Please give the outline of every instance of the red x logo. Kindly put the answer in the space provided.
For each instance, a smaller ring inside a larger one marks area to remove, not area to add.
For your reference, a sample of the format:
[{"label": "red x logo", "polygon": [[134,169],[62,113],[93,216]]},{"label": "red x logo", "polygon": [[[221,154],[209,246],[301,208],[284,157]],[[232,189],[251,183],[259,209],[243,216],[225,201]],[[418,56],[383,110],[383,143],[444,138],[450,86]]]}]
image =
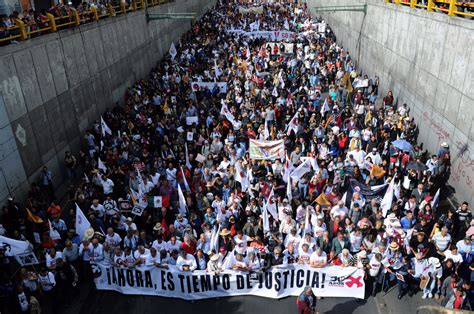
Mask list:
[{"label": "red x logo", "polygon": [[347,279],[346,284],[348,287],[352,287],[353,285],[357,285],[357,289],[358,288],[364,285],[363,284],[361,281],[362,277],[363,276],[356,277],[348,276]]}]

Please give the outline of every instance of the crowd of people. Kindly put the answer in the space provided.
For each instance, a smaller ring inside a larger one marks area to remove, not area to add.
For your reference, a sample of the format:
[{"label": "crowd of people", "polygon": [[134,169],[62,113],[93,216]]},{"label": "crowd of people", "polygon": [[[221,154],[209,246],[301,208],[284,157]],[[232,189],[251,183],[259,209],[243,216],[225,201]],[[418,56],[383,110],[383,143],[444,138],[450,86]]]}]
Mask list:
[{"label": "crowd of people", "polygon": [[[76,292],[79,282],[92,280],[90,264],[94,262],[110,263],[119,267],[177,267],[183,271],[204,270],[214,274],[228,268],[252,273],[299,263],[318,268],[329,266],[356,267],[365,270],[366,298],[397,286],[399,299],[419,293],[418,298],[440,298],[444,307],[469,310],[473,307],[474,224],[468,203],[456,208],[441,209],[439,202],[445,195],[450,172],[449,143],[442,143],[438,152],[429,156],[417,142],[418,129],[407,104],[398,104],[391,92],[381,96],[378,78],[363,75],[347,50],[337,44],[335,36],[323,21],[311,16],[305,4],[266,4],[258,13],[221,1],[189,30],[151,72],[148,78],[137,82],[127,90],[123,103],[108,110],[84,136],[84,149],[76,155],[67,152],[63,160],[72,184],[68,196],[71,204],[76,203],[92,225],[83,235],[74,231],[76,207],[66,212],[55,199],[54,175],[44,166],[40,182],[32,185],[26,206],[21,206],[12,199],[3,209],[2,222],[5,236],[34,243],[42,266],[1,274],[3,291],[21,311],[28,312],[38,301],[52,310],[51,301],[66,302]],[[286,157],[270,160],[250,159],[249,139],[260,140],[283,140]],[[301,313],[311,313],[318,297],[307,288],[297,300]],[[251,34],[255,30],[292,32],[289,38],[276,42]],[[307,162],[312,166],[304,171],[300,167]],[[226,83],[222,89],[215,82]]]}]

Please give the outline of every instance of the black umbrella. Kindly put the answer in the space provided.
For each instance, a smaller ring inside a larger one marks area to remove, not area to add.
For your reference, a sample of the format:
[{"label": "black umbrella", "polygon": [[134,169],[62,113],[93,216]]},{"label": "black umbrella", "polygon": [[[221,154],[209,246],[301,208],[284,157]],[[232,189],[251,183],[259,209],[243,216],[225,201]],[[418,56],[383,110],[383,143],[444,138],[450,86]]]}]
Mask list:
[{"label": "black umbrella", "polygon": [[413,161],[408,163],[407,168],[408,170],[412,170],[412,169],[416,171],[423,171],[429,168],[424,164],[420,162],[415,162]]}]

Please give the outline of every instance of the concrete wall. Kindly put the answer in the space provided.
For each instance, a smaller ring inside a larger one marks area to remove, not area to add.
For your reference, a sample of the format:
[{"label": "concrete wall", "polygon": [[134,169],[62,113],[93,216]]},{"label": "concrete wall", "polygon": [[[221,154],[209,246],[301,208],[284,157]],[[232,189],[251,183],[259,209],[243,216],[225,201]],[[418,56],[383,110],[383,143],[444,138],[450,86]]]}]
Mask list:
[{"label": "concrete wall", "polygon": [[452,175],[449,183],[455,187],[458,201],[465,200],[474,203],[473,183],[474,179],[474,129],[473,125],[474,105],[474,23],[469,20],[402,6],[386,3],[381,0],[309,0],[307,5],[312,9],[316,6],[354,4],[368,4],[367,16],[360,12],[335,12],[322,14],[337,36],[338,43],[348,50],[354,59],[359,61],[359,68],[371,77],[378,75],[381,81],[381,92],[383,96],[391,89],[400,104],[407,103],[420,128],[419,141],[431,152],[436,152],[441,142],[447,141],[451,147],[452,159]]},{"label": "concrete wall", "polygon": [[[0,205],[8,196],[8,187],[19,200],[24,199],[30,183],[38,180],[38,173],[43,164],[53,171],[55,187],[63,186],[65,171],[63,163],[64,153],[69,150],[76,154],[81,146],[84,131],[94,123],[105,109],[121,99],[126,89],[136,81],[147,76],[149,71],[168,50],[172,41],[176,41],[191,25],[190,20],[162,20],[146,23],[144,10],[135,12],[32,39],[18,44],[0,48]],[[150,13],[175,13],[194,12],[201,16],[217,0],[175,0],[175,2],[151,8]]]}]

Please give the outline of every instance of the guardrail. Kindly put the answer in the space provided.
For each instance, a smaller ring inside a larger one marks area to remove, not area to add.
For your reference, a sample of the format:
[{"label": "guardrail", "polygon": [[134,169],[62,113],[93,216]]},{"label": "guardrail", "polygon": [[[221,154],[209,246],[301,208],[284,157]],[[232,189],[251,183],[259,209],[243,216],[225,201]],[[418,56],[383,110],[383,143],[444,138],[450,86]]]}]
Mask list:
[{"label": "guardrail", "polygon": [[426,9],[427,11],[444,13],[450,16],[469,17],[474,17],[474,3],[469,0],[465,1],[451,0],[384,0],[388,3],[393,3],[399,5],[409,6],[412,8],[417,8]]},{"label": "guardrail", "polygon": [[19,19],[15,19],[15,25],[11,27],[1,29],[8,35],[4,37],[0,37],[0,46],[19,41],[23,41],[28,39],[34,37],[68,28],[76,27],[85,24],[116,16],[143,9],[171,2],[173,0],[132,0],[129,4],[122,1],[120,5],[113,5],[109,3],[106,7],[100,9],[94,6],[83,12],[79,12],[71,8],[69,14],[61,16],[55,16],[50,13],[46,14],[47,19],[40,23],[26,23]]}]

